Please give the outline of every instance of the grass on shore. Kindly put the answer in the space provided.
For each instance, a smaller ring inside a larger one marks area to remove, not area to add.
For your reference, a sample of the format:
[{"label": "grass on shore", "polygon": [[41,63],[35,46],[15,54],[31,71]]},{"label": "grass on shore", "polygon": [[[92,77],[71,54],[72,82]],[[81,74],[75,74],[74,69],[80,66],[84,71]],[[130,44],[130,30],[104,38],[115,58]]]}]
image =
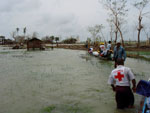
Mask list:
[{"label": "grass on shore", "polygon": [[127,54],[127,57],[133,58],[142,59],[148,61],[150,61],[150,58],[145,57],[138,54]]}]

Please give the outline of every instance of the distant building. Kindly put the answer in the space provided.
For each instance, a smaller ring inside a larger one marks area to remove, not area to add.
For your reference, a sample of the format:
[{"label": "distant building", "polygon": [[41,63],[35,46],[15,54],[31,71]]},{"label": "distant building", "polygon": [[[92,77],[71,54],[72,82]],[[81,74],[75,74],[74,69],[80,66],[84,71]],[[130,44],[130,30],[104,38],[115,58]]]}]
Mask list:
[{"label": "distant building", "polygon": [[5,45],[9,44],[13,44],[13,41],[10,39],[5,39],[4,44],[7,44]]},{"label": "distant building", "polygon": [[33,49],[32,50],[38,49],[43,50],[44,48],[42,44],[43,43],[40,39],[34,38],[33,38],[27,41],[27,50]]}]

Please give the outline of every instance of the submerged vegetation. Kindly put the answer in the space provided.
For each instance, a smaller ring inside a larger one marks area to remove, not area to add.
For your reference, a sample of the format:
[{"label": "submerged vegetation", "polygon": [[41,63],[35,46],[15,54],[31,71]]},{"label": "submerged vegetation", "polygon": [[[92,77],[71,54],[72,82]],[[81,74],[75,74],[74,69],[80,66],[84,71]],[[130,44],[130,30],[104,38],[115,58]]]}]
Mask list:
[{"label": "submerged vegetation", "polygon": [[141,52],[137,51],[139,52],[133,51],[135,52],[129,52],[128,50],[127,55],[127,57],[133,58],[142,59],[148,61],[150,61],[150,52]]},{"label": "submerged vegetation", "polygon": [[56,108],[53,104],[52,106],[49,106],[43,109],[42,112],[43,113],[52,113],[52,111]]},{"label": "submerged vegetation", "polygon": [[77,104],[63,105],[52,105],[45,108],[41,110],[41,113],[57,113],[55,112],[60,113],[92,113],[92,109],[89,107],[85,107],[82,105],[80,105],[76,103]]}]

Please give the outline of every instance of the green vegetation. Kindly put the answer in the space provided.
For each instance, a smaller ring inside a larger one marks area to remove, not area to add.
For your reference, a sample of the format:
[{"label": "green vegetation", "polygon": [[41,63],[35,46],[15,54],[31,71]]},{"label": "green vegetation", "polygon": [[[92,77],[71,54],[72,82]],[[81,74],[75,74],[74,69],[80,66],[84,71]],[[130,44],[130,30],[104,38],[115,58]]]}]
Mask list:
[{"label": "green vegetation", "polygon": [[41,113],[53,113],[57,112],[66,113],[91,113],[91,108],[89,107],[85,107],[81,105],[80,105],[77,103],[73,104],[72,106],[72,104],[68,105],[58,105],[54,106],[56,105],[49,106],[43,109]]},{"label": "green vegetation", "polygon": [[148,61],[150,61],[150,52],[136,51],[127,51],[127,57],[135,58],[142,59]]},{"label": "green vegetation", "polygon": [[52,113],[52,111],[56,108],[53,104],[52,106],[49,106],[43,109],[42,112],[45,113]]},{"label": "green vegetation", "polygon": [[77,39],[70,37],[72,38],[70,38],[63,40],[63,43],[68,44],[73,44],[77,42]]},{"label": "green vegetation", "polygon": [[149,52],[141,51],[127,51],[127,55],[128,54],[141,55],[150,55],[150,50]]}]

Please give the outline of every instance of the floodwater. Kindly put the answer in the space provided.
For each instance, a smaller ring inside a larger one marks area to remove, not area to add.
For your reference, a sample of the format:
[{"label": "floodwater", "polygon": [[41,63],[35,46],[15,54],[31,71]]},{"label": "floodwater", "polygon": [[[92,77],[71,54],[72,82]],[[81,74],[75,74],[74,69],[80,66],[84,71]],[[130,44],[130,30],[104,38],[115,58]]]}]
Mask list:
[{"label": "floodwater", "polygon": [[[107,83],[108,78],[110,73],[113,68],[113,62],[101,60],[92,56],[88,55],[86,51],[70,50],[58,49],[42,51],[32,51],[28,52],[25,50],[13,50],[6,48],[0,47],[0,113],[136,113],[139,106],[140,99],[141,97],[135,93],[135,108],[133,109],[117,110],[115,101],[114,97],[115,95],[111,88]],[[125,65],[131,68],[135,74],[137,81],[141,79],[147,80],[149,76],[150,70],[150,62],[146,62],[146,61],[127,58]]]}]

